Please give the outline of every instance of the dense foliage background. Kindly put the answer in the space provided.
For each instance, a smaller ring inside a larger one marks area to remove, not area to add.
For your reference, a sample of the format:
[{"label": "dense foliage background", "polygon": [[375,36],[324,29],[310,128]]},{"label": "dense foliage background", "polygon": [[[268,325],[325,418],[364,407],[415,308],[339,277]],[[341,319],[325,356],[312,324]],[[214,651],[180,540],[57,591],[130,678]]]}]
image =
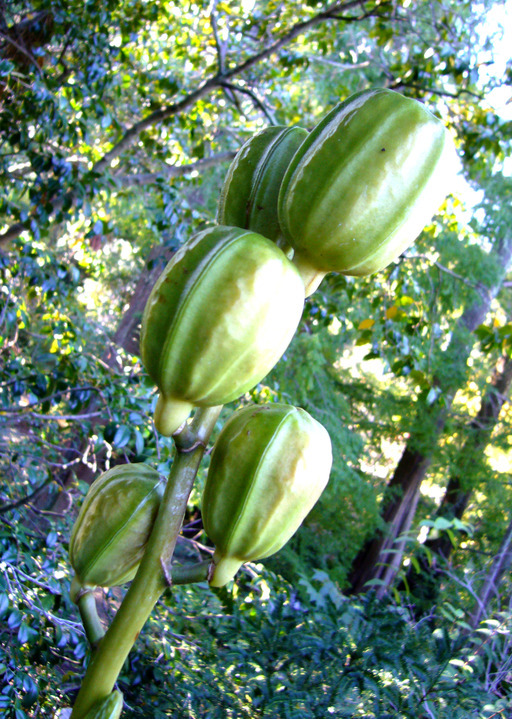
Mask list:
[{"label": "dense foliage background", "polygon": [[[334,466],[328,489],[295,538],[264,566],[248,566],[235,586],[212,593],[203,585],[177,589],[159,605],[133,651],[120,682],[132,717],[423,717],[512,717],[510,641],[512,536],[511,430],[512,328],[509,269],[512,255],[510,85],[512,69],[503,36],[505,5],[491,0],[349,0],[337,3],[283,0],[197,1],[96,0],[8,1],[0,2],[0,610],[0,709],[7,718],[52,717],[57,707],[71,706],[89,655],[76,608],[69,602],[68,536],[77,507],[91,480],[106,468],[125,461],[150,463],[166,474],[172,461],[172,442],[156,435],[151,421],[156,394],[138,359],[137,330],[147,294],[170,254],[197,230],[214,221],[218,192],[231,157],[249,136],[270,124],[298,124],[309,129],[334,105],[355,91],[382,85],[421,100],[447,123],[455,139],[462,168],[458,183],[434,220],[400,261],[367,280],[328,276],[306,305],[300,328],[284,358],[262,384],[240,402],[286,401],[304,407],[327,427],[334,441]],[[178,546],[180,559],[204,555],[198,508],[204,467],[190,502],[187,528]],[[122,590],[97,593],[106,621],[120,601]],[[235,406],[224,409],[219,427]]]}]

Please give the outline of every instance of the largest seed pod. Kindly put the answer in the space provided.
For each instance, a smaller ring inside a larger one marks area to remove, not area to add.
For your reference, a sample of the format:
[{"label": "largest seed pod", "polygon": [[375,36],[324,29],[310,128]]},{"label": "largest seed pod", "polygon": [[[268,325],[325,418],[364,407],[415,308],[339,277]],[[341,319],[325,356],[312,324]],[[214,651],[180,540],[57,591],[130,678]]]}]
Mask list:
[{"label": "largest seed pod", "polygon": [[205,531],[215,545],[210,586],[221,587],[232,578],[244,562],[258,560],[277,552],[293,535],[320,496],[328,481],[332,460],[332,454],[330,438],[325,428],[302,409],[282,404],[248,406],[232,415],[223,428],[214,446],[202,500],[202,514]]},{"label": "largest seed pod", "polygon": [[440,205],[454,176],[454,152],[451,139],[442,122],[418,102],[385,88],[357,93],[336,107],[316,126],[294,156],[283,179],[279,199],[279,218],[283,234],[295,251],[294,261],[301,270],[310,295],[326,272],[335,271],[349,275],[364,276],[383,268],[400,255],[413,241]]},{"label": "largest seed pod", "polygon": [[93,482],[82,504],[71,534],[69,546],[69,558],[75,573],[71,591],[72,599],[76,601],[82,586],[118,586],[133,579],[140,563],[165,490],[165,481],[158,472],[144,463],[119,465],[104,473]]},{"label": "largest seed pod", "polygon": [[242,146],[229,168],[220,195],[217,218],[220,224],[250,229],[263,235],[274,241],[279,241],[281,234],[278,219],[277,202],[282,179],[293,156],[308,134],[305,129],[298,127],[274,126],[265,129],[252,137]]},{"label": "largest seed pod", "polygon": [[159,388],[160,393],[155,413],[155,425],[162,434],[171,435],[185,420],[194,406],[216,406],[232,401],[256,385],[272,368],[284,352],[292,338],[301,316],[304,300],[304,287],[298,271],[275,244],[260,234],[238,228],[219,226],[203,231],[187,242],[172,259],[157,282],[149,298],[143,315],[141,333],[141,356],[146,369]]}]

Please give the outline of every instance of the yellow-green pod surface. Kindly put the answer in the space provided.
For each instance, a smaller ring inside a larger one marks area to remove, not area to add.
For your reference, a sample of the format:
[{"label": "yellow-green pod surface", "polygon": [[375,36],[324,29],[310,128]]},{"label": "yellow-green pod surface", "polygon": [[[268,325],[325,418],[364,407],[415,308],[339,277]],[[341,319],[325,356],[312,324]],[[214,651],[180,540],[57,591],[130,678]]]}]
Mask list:
[{"label": "yellow-green pod surface", "polygon": [[309,135],[293,158],[283,179],[279,199],[279,218],[283,234],[295,251],[294,260],[301,272],[311,293],[325,274],[331,271],[358,276],[368,275],[383,268],[398,257],[414,240],[441,204],[454,177],[454,147],[444,124],[418,102],[385,88],[357,93],[332,110]]},{"label": "yellow-green pod surface", "polygon": [[256,385],[272,368],[284,352],[292,338],[301,316],[304,300],[304,288],[299,272],[275,244],[260,234],[238,228],[219,226],[201,232],[184,245],[167,266],[150,295],[143,315],[141,333],[141,356],[146,369],[159,388],[160,394],[155,414],[155,425],[161,433],[168,435],[176,431],[188,416],[194,406],[216,406],[232,401]]},{"label": "yellow-green pod surface", "polygon": [[278,240],[281,234],[278,221],[277,200],[282,179],[293,156],[308,134],[305,129],[297,127],[273,126],[261,131],[246,142],[237,154],[229,169],[221,191],[218,209],[218,222],[223,225],[234,226],[253,230],[274,241]]},{"label": "yellow-green pod surface", "polygon": [[211,586],[219,587],[231,580],[244,562],[258,560],[277,552],[293,535],[319,498],[328,481],[332,460],[331,442],[326,429],[302,409],[286,405],[273,404],[246,407],[232,415],[222,430],[214,446],[202,501],[202,514],[205,531],[215,546],[213,569],[210,579]]},{"label": "yellow-green pod surface", "polygon": [[119,719],[123,706],[123,694],[119,691],[115,689],[109,696],[95,704],[87,713],[83,719]]},{"label": "yellow-green pod surface", "polygon": [[158,472],[144,463],[119,465],[104,473],[93,482],[81,506],[71,534],[69,546],[69,558],[76,575],[72,585],[72,599],[76,600],[82,586],[118,586],[133,579],[140,563],[165,490],[165,481]]}]

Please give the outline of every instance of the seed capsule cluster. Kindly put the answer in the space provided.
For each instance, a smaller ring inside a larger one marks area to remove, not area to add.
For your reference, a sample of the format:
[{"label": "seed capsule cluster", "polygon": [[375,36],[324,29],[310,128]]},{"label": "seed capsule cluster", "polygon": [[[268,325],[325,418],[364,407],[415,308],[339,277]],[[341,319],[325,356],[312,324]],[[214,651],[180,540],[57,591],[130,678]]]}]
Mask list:
[{"label": "seed capsule cluster", "polygon": [[[298,326],[305,300],[329,271],[361,276],[381,270],[408,248],[442,202],[453,174],[454,149],[444,125],[418,102],[387,89],[360,92],[334,108],[309,134],[302,128],[270,127],[249,140],[234,159],[220,193],[217,224],[197,234],[176,253],[153,288],[141,321],[141,361],[160,392],[154,418],[157,430],[169,436],[179,430],[194,408],[227,404],[251,389],[268,373],[284,353]],[[330,439],[325,429],[302,409],[285,405],[246,407],[229,418],[214,447],[202,503],[205,530],[216,546],[209,579],[212,586],[221,586],[231,579],[243,562],[257,560],[276,552],[295,532],[320,495],[328,480],[332,460]],[[110,586],[133,578],[164,490],[158,475],[144,464],[108,472],[94,483],[81,509],[70,542],[70,556],[80,585]]]}]

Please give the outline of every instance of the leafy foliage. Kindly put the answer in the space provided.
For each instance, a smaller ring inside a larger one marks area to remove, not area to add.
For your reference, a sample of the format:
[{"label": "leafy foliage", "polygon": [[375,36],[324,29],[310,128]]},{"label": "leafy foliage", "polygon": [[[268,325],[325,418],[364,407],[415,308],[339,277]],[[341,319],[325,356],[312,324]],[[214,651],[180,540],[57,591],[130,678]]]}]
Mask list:
[{"label": "leafy foliage", "polygon": [[[172,463],[171,442],[154,434],[151,418],[156,397],[133,348],[119,342],[118,330],[140,288],[138,282],[194,232],[215,219],[217,193],[228,161],[246,138],[268,124],[298,124],[309,129],[337,101],[370,86],[386,86],[420,99],[447,122],[455,136],[465,175],[482,201],[470,214],[456,191],[401,262],[366,280],[329,276],[307,304],[299,331],[280,365],[242,401],[287,401],[304,407],[329,428],[336,461],[327,492],[289,545],[236,587],[211,595],[202,586],[175,590],[151,619],[120,682],[133,716],[232,717],[490,717],[511,715],[509,615],[499,613],[473,633],[464,623],[510,517],[510,409],[505,406],[487,449],[460,457],[497,356],[510,351],[510,298],[496,283],[503,270],[492,251],[510,236],[510,180],[500,171],[510,150],[511,124],[492,107],[491,92],[510,83],[510,63],[498,74],[489,73],[495,38],[482,39],[482,22],[501,3],[380,1],[356,2],[190,2],[15,0],[0,7],[0,170],[2,233],[0,323],[0,678],[0,707],[7,717],[49,716],[74,698],[86,659],[86,646],[75,609],[69,604],[66,542],[74,509],[93,474],[122,461],[148,461],[165,474]],[[416,557],[417,537],[448,533],[455,548],[449,563],[441,563],[443,580],[436,602],[421,606],[426,616],[418,622],[404,587],[395,601],[342,597],[354,556],[367,538],[384,529],[379,507],[388,480],[411,433],[418,451],[428,449],[432,459],[405,551],[406,561],[418,567],[425,584],[429,577]],[[458,470],[472,494],[463,522],[473,533],[439,523],[436,514],[449,473]],[[473,336],[458,319],[488,291],[496,292],[490,313]],[[187,536],[198,540],[199,497],[207,460],[189,504]],[[505,609],[511,588],[507,577],[489,610]],[[448,413],[444,434],[436,433],[439,406]],[[462,345],[472,347],[468,362],[460,362]],[[113,591],[108,597],[115,607],[121,595]]]},{"label": "leafy foliage", "polygon": [[[376,601],[372,594],[361,600],[346,600],[324,572],[317,572],[301,582],[299,594],[267,571],[258,579],[241,585],[234,595],[227,591],[206,599],[202,590],[190,589],[173,598],[172,611],[172,647],[158,624],[166,617],[154,618],[144,638],[145,652],[132,659],[130,668],[145,686],[142,697],[137,689],[121,682],[133,703],[133,716],[213,717],[384,717],[477,717],[504,716],[511,706],[504,671],[497,682],[488,663],[498,661],[507,643],[506,619],[467,638],[464,633],[464,622],[457,612],[447,604],[436,628],[426,622],[415,623],[404,606]],[[177,680],[170,695],[167,688],[167,678],[171,673]],[[162,661],[152,663],[158,654]]]}]

